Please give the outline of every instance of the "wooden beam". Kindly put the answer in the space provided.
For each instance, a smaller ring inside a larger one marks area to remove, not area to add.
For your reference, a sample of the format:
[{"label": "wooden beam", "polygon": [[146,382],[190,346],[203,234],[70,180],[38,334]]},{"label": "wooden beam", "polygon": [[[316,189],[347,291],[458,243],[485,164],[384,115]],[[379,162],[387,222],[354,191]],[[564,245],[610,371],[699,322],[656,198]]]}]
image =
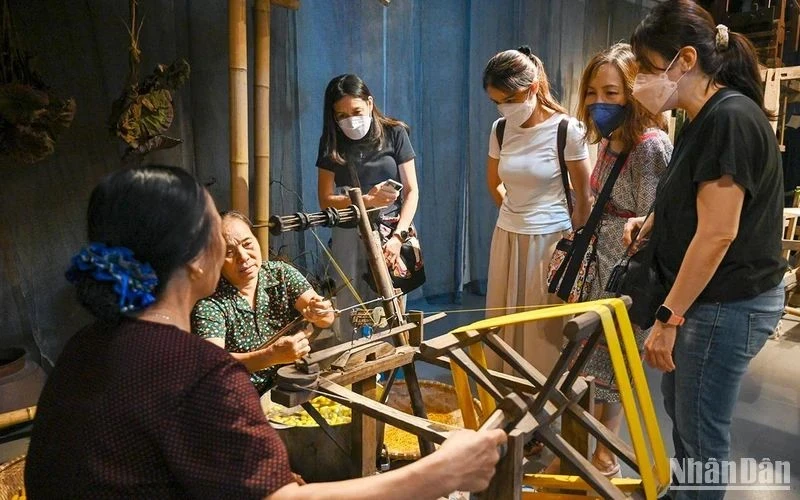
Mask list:
[{"label": "wooden beam", "polygon": [[334,372],[324,377],[329,381],[342,385],[348,385],[362,379],[369,378],[374,379],[376,374],[381,373],[409,364],[413,361],[416,351],[413,347],[407,346],[398,346],[393,354],[385,357],[363,363],[355,368],[342,372]]},{"label": "wooden beam", "polygon": [[[569,444],[586,459],[590,459],[589,440],[589,432],[580,419],[570,412],[565,412],[562,416],[561,424],[562,434],[565,440]],[[589,388],[584,394],[578,404],[589,414],[594,414],[594,398],[595,400],[594,381],[589,381]],[[561,472],[559,473],[568,475],[578,473],[577,469],[571,463],[562,461],[560,464]]]},{"label": "wooden beam", "polygon": [[[375,474],[376,470],[377,446],[377,431],[375,419],[369,416],[357,405],[353,405],[352,410],[351,450],[355,473],[359,474],[355,477],[367,477]],[[375,397],[376,379],[372,377],[360,381],[353,384],[353,392],[364,399],[371,401]]]},{"label": "wooden beam", "polygon": [[366,414],[379,419],[404,431],[417,435],[423,436],[428,440],[438,443],[443,443],[450,431],[457,428],[443,424],[426,420],[382,404],[368,397],[357,394],[339,385],[323,379],[320,383],[320,388],[330,399],[350,407],[354,410],[358,409]]}]

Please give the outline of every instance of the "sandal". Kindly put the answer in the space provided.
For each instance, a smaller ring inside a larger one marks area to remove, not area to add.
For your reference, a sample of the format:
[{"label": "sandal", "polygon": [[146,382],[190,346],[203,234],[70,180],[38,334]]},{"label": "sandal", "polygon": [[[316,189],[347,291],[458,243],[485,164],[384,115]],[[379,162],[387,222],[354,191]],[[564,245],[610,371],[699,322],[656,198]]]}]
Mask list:
[{"label": "sandal", "polygon": [[615,460],[611,462],[600,462],[597,458],[593,456],[591,462],[594,467],[604,476],[609,478],[617,476],[619,473],[621,468],[619,463]]}]

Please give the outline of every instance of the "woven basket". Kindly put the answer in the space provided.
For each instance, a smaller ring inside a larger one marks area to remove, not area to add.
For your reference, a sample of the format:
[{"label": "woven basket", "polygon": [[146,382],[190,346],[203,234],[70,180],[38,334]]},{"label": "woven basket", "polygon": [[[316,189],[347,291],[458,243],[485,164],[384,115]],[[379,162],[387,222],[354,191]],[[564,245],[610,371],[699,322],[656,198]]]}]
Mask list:
[{"label": "woven basket", "polygon": [[[445,429],[454,430],[465,427],[454,388],[450,385],[439,382],[420,379],[419,384],[426,412],[430,420],[437,422]],[[421,457],[417,438],[411,434],[387,424],[385,428],[384,441],[390,458],[397,460],[415,460]],[[405,381],[397,381],[392,387],[386,405],[409,414],[412,414],[410,399]],[[476,417],[481,420],[480,402],[475,401],[476,409]]]},{"label": "woven basket", "polygon": [[10,500],[16,495],[24,497],[25,493],[24,486],[24,479],[25,455],[0,465],[0,500]]}]

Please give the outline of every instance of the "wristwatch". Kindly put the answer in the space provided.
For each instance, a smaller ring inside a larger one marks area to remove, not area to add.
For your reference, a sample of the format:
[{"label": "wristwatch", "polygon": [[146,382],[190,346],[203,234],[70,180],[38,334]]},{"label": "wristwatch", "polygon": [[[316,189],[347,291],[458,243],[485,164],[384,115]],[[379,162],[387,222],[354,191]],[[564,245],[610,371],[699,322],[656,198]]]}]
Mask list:
[{"label": "wristwatch", "polygon": [[655,314],[656,320],[667,325],[676,326],[681,326],[685,322],[685,318],[674,313],[670,308],[663,304],[660,305]]},{"label": "wristwatch", "polygon": [[408,239],[409,235],[408,236],[408,231],[404,230],[397,232],[393,234],[398,237],[401,242],[401,243],[405,243]]}]

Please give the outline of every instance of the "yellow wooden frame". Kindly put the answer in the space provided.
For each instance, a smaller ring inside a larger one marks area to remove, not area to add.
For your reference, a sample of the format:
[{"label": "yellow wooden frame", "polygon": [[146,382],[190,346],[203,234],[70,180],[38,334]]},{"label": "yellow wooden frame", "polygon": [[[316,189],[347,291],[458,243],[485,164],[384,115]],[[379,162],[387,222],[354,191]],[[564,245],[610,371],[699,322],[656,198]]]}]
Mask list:
[{"label": "yellow wooden frame", "polygon": [[[640,484],[647,499],[655,499],[669,487],[671,476],[670,467],[642,363],[625,303],[619,297],[582,303],[568,304],[512,314],[478,321],[448,332],[461,337],[470,331],[491,329],[521,323],[575,315],[590,312],[598,314],[601,321],[631,438],[633,450],[639,465],[641,481],[625,479],[611,481],[625,491]],[[538,487],[591,490],[591,488],[577,476],[563,476],[535,474],[525,476],[522,484]],[[471,392],[465,376],[454,371],[454,380],[460,401],[467,399],[471,402]],[[476,362],[481,362],[485,368],[485,358],[476,357]],[[476,348],[482,350],[483,346],[477,343]],[[527,492],[522,496],[531,497]]]}]

